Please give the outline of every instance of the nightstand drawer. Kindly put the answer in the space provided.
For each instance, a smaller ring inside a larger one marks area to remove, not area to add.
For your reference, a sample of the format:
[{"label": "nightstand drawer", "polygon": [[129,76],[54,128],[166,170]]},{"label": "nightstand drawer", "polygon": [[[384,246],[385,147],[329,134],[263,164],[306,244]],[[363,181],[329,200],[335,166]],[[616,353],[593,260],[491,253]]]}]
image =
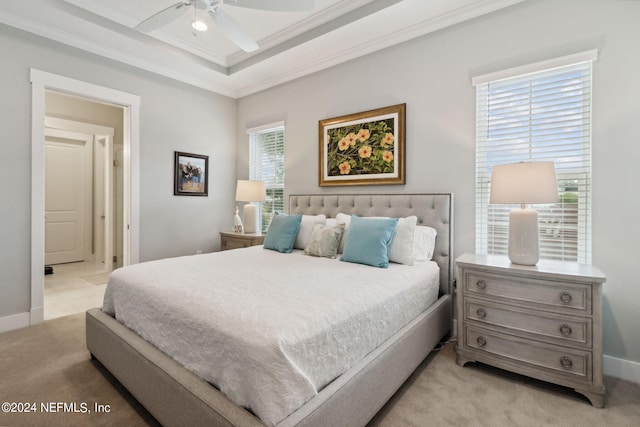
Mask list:
[{"label": "nightstand drawer", "polygon": [[245,248],[249,247],[263,244],[264,239],[265,235],[256,233],[246,233],[224,232],[220,232],[221,240],[221,250],[227,250]]},{"label": "nightstand drawer", "polygon": [[497,275],[471,270],[464,276],[464,290],[479,296],[483,295],[500,298],[511,304],[535,305],[541,308],[558,312],[588,314],[592,312],[591,301],[591,287],[578,285],[560,281],[538,280],[521,276]]},{"label": "nightstand drawer", "polygon": [[254,246],[250,241],[244,240],[240,240],[222,239],[221,245],[221,249],[223,250],[227,250],[243,248]]},{"label": "nightstand drawer", "polygon": [[[505,334],[474,327],[466,326],[464,332],[464,345],[480,351],[505,359],[505,364],[509,365],[524,373],[533,368],[546,371],[551,375],[559,374],[591,381],[591,363],[590,352],[560,346],[544,345],[536,341],[523,339]],[[501,367],[499,362],[494,365]]]},{"label": "nightstand drawer", "polygon": [[465,319],[475,321],[490,327],[503,328],[518,334],[552,343],[563,345],[579,345],[587,349],[592,347],[591,334],[591,319],[558,315],[551,313],[525,309],[468,298],[465,302]]}]

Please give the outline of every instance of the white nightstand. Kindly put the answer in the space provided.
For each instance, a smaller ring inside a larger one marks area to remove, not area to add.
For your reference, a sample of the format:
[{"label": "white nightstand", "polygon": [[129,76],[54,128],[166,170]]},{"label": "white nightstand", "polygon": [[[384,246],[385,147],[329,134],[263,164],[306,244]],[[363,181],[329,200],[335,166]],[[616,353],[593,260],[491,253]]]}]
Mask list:
[{"label": "white nightstand", "polygon": [[521,374],[572,388],[584,395],[597,407],[604,407],[605,388],[603,382],[602,351],[602,285],[607,278],[596,268],[590,265],[542,260],[535,266],[512,265],[506,257],[466,254],[456,259],[457,277],[457,362],[461,367],[467,362],[476,361]]}]

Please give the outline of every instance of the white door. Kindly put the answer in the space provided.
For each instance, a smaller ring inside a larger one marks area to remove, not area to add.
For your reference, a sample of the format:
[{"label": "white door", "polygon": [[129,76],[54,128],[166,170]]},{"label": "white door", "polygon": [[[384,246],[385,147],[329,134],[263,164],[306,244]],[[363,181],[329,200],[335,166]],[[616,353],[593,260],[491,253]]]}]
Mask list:
[{"label": "white door", "polygon": [[94,156],[95,160],[94,165],[94,220],[95,261],[104,263],[106,271],[112,271],[113,267],[113,216],[112,212],[113,200],[113,187],[112,183],[113,177],[112,172],[113,166],[112,145],[112,138],[108,135],[95,135]]},{"label": "white door", "polygon": [[91,256],[91,222],[89,219],[91,214],[92,168],[92,150],[93,136],[79,133],[50,129],[45,129],[45,265],[81,261]]}]

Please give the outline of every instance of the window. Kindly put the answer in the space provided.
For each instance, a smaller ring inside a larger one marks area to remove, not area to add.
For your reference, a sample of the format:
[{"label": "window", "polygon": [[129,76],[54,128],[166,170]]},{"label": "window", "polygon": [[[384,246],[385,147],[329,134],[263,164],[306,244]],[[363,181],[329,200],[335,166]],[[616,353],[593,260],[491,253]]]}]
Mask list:
[{"label": "window", "polygon": [[540,242],[540,258],[591,263],[591,71],[597,52],[591,51],[525,67],[473,78],[476,90],[476,252],[487,254],[506,254],[508,242],[508,211],[517,206],[488,204],[492,166],[523,161],[554,161],[558,180],[559,203],[534,206],[539,214]]},{"label": "window", "polygon": [[285,176],[284,165],[284,136],[285,132],[284,123],[277,123],[255,128],[248,129],[250,146],[249,169],[249,179],[254,180],[264,181],[266,186],[267,198],[266,202],[261,202],[259,207],[261,215],[261,230],[266,231],[270,223],[272,211],[284,212],[284,180]]}]

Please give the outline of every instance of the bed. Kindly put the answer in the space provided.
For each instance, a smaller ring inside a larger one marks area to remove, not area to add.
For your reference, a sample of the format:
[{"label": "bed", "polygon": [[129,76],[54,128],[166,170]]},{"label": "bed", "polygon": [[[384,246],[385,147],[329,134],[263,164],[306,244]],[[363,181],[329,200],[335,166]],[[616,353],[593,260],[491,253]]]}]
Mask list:
[{"label": "bed", "polygon": [[[189,361],[179,363],[159,348],[172,355],[160,342],[152,344],[140,336],[147,336],[147,331],[136,324],[135,313],[129,318],[118,313],[119,321],[113,317],[117,311],[111,296],[105,295],[105,308],[87,311],[87,346],[93,357],[102,363],[162,425],[275,425],[282,426],[305,425],[359,426],[367,423],[393,394],[439,341],[451,331],[452,317],[452,194],[379,195],[291,195],[289,201],[289,214],[318,215],[334,218],[340,214],[353,214],[363,217],[407,217],[415,214],[418,224],[431,226],[438,232],[432,261],[436,268],[436,290],[426,309],[413,308],[404,310],[408,317],[377,342],[372,350],[354,345],[348,352],[358,356],[343,367],[347,371],[333,370],[315,372],[314,367],[292,356],[294,351],[287,351],[283,358],[305,371],[302,381],[295,371],[290,378],[279,370],[275,376],[288,383],[299,381],[302,388],[292,394],[303,400],[292,403],[294,410],[274,414],[257,406],[252,406],[224,388],[224,381],[211,380],[217,387],[202,379],[208,377]],[[214,263],[233,264],[233,257],[221,253],[164,261],[158,264],[144,263],[127,270],[127,277],[153,277],[153,272],[168,263],[180,278],[180,268],[186,268],[184,275],[202,268],[219,269]],[[141,317],[153,317],[153,310],[145,311],[148,297],[132,295],[120,296],[119,308],[129,304],[140,309]],[[295,253],[280,257],[270,253],[266,263],[277,264],[288,256],[301,262],[349,264],[334,260],[314,259]],[[257,264],[268,251],[259,247],[240,250],[246,259]],[[115,272],[109,286],[115,289],[122,273]],[[415,298],[398,292],[402,305]],[[314,265],[304,264],[291,270],[310,271]],[[201,308],[193,306],[192,312],[204,309],[209,303],[203,295]],[[262,394],[278,394],[280,388],[260,390]],[[251,406],[263,415],[261,419],[243,406]],[[276,318],[265,323],[287,323],[287,318]],[[413,274],[425,265],[402,269]],[[236,355],[252,354],[257,351],[241,349]],[[244,361],[259,373],[253,359]],[[359,301],[363,296],[356,288],[353,298]],[[167,274],[161,274],[155,280],[159,286]],[[335,311],[321,314],[328,317],[341,314]],[[250,387],[261,387],[262,380],[253,382]],[[305,348],[313,348],[315,344],[303,341]],[[176,341],[173,346],[185,348],[186,344]],[[397,266],[390,266],[389,272],[401,271]],[[294,287],[286,290],[285,295],[295,292]],[[209,354],[205,360],[214,360],[215,354]],[[278,346],[282,347],[283,337],[278,337]],[[371,287],[372,298],[379,291]],[[373,318],[381,317],[381,312],[374,312]],[[221,367],[226,372],[232,372],[233,368]],[[338,299],[331,303],[322,305],[333,307]],[[177,291],[169,296],[177,300]],[[234,274],[242,269],[235,265]],[[225,323],[224,317],[214,321]],[[380,269],[362,267],[371,271]],[[268,290],[269,282],[262,285]],[[180,337],[190,333],[180,332]]]}]

